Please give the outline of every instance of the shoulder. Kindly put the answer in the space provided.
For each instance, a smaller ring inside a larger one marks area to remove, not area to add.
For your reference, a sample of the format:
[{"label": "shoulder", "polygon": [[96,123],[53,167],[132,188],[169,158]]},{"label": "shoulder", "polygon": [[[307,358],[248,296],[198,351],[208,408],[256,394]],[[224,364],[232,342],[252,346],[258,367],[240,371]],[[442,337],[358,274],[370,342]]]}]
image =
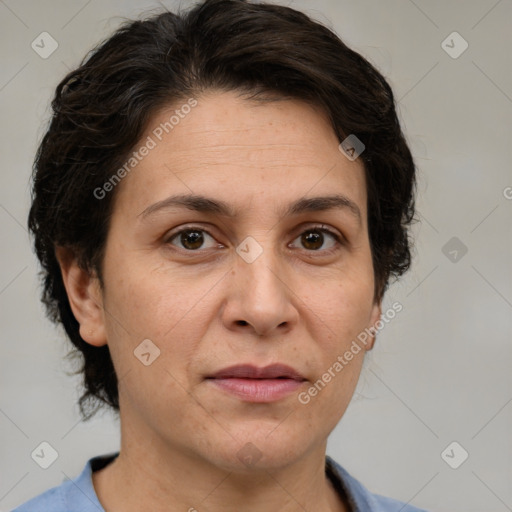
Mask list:
[{"label": "shoulder", "polygon": [[428,512],[424,510],[394,499],[372,493],[368,490],[357,480],[352,476],[340,465],[327,455],[326,460],[326,468],[338,480],[338,484],[342,487],[355,512],[398,512]]},{"label": "shoulder", "polygon": [[94,457],[87,462],[81,474],[76,478],[72,480],[66,480],[61,484],[48,490],[17,507],[11,512],[104,512],[97,498],[92,481],[92,472],[98,470],[106,465],[114,459],[119,453]]},{"label": "shoulder", "polygon": [[33,498],[14,509],[12,512],[66,512],[66,506],[65,497],[69,481],[68,482],[64,482],[60,485],[52,488]]},{"label": "shoulder", "polygon": [[379,495],[374,494],[372,495],[379,507],[378,510],[382,512],[428,512],[424,509],[421,509],[397,500]]}]

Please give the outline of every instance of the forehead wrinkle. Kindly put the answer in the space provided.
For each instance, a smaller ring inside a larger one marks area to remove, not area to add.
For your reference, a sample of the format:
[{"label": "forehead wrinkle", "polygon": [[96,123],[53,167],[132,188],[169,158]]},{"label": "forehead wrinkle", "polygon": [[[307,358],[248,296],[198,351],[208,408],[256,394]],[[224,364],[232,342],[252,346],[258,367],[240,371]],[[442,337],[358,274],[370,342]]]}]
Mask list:
[{"label": "forehead wrinkle", "polygon": [[[170,169],[178,171],[217,166],[245,165],[250,162],[251,166],[278,167],[283,167],[320,170],[326,166],[319,163],[319,155],[301,146],[293,145],[280,145],[287,150],[276,153],[270,148],[253,145],[240,146],[234,145],[203,147],[201,154],[197,154],[197,147],[172,151],[172,160],[167,163]],[[250,148],[248,152],[241,153],[236,150],[240,148]],[[293,151],[293,158],[289,157]]]}]

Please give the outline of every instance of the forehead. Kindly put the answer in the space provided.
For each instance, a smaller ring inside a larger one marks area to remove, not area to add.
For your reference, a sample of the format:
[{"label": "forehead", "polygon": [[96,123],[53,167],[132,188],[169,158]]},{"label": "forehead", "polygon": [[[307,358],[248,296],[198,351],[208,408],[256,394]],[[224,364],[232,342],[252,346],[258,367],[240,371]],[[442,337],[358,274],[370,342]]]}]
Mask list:
[{"label": "forehead", "polygon": [[[217,198],[232,205],[234,210],[242,210],[249,200],[258,199],[267,206],[270,200],[282,211],[281,203],[288,203],[301,197],[342,193],[358,205],[365,220],[366,190],[363,164],[358,160],[350,162],[338,148],[339,142],[326,116],[321,109],[297,100],[285,100],[265,102],[244,99],[234,92],[210,92],[190,100],[184,100],[159,111],[151,120],[145,133],[134,149],[138,153],[137,162],[121,183],[116,209],[122,209],[124,215],[136,216],[151,204],[176,194],[197,194]],[[151,149],[143,152],[144,146]]]}]

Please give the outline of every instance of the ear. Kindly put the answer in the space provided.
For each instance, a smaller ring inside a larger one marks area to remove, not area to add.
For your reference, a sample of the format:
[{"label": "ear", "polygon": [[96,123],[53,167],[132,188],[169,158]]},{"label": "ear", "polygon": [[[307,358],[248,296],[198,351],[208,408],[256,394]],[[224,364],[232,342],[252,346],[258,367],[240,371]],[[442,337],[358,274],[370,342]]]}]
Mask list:
[{"label": "ear", "polygon": [[369,328],[373,333],[370,337],[369,341],[367,345],[367,350],[371,350],[374,346],[376,340],[376,336],[375,332],[376,332],[375,324],[380,320],[382,312],[382,303],[383,302],[379,301],[374,303],[372,310],[370,320],[370,324]]},{"label": "ear", "polygon": [[107,344],[104,316],[103,300],[99,280],[96,276],[91,275],[80,267],[72,250],[64,247],[58,247],[56,250],[56,256],[60,266],[64,284],[73,314],[80,325],[80,335],[84,341],[95,346],[102,346]]}]

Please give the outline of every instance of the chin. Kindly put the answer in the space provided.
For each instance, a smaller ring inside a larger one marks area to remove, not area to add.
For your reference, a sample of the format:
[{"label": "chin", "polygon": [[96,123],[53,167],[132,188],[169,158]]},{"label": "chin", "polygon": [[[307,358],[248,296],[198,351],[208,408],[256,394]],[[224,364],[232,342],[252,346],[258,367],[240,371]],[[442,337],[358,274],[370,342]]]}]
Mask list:
[{"label": "chin", "polygon": [[220,444],[214,443],[214,452],[210,454],[210,458],[216,466],[226,471],[239,473],[277,470],[292,464],[306,452],[305,448],[312,440],[298,434],[292,435],[284,427],[280,433],[278,428],[273,432],[260,430],[256,432],[248,430],[242,434],[238,433],[232,437],[220,452]]}]

